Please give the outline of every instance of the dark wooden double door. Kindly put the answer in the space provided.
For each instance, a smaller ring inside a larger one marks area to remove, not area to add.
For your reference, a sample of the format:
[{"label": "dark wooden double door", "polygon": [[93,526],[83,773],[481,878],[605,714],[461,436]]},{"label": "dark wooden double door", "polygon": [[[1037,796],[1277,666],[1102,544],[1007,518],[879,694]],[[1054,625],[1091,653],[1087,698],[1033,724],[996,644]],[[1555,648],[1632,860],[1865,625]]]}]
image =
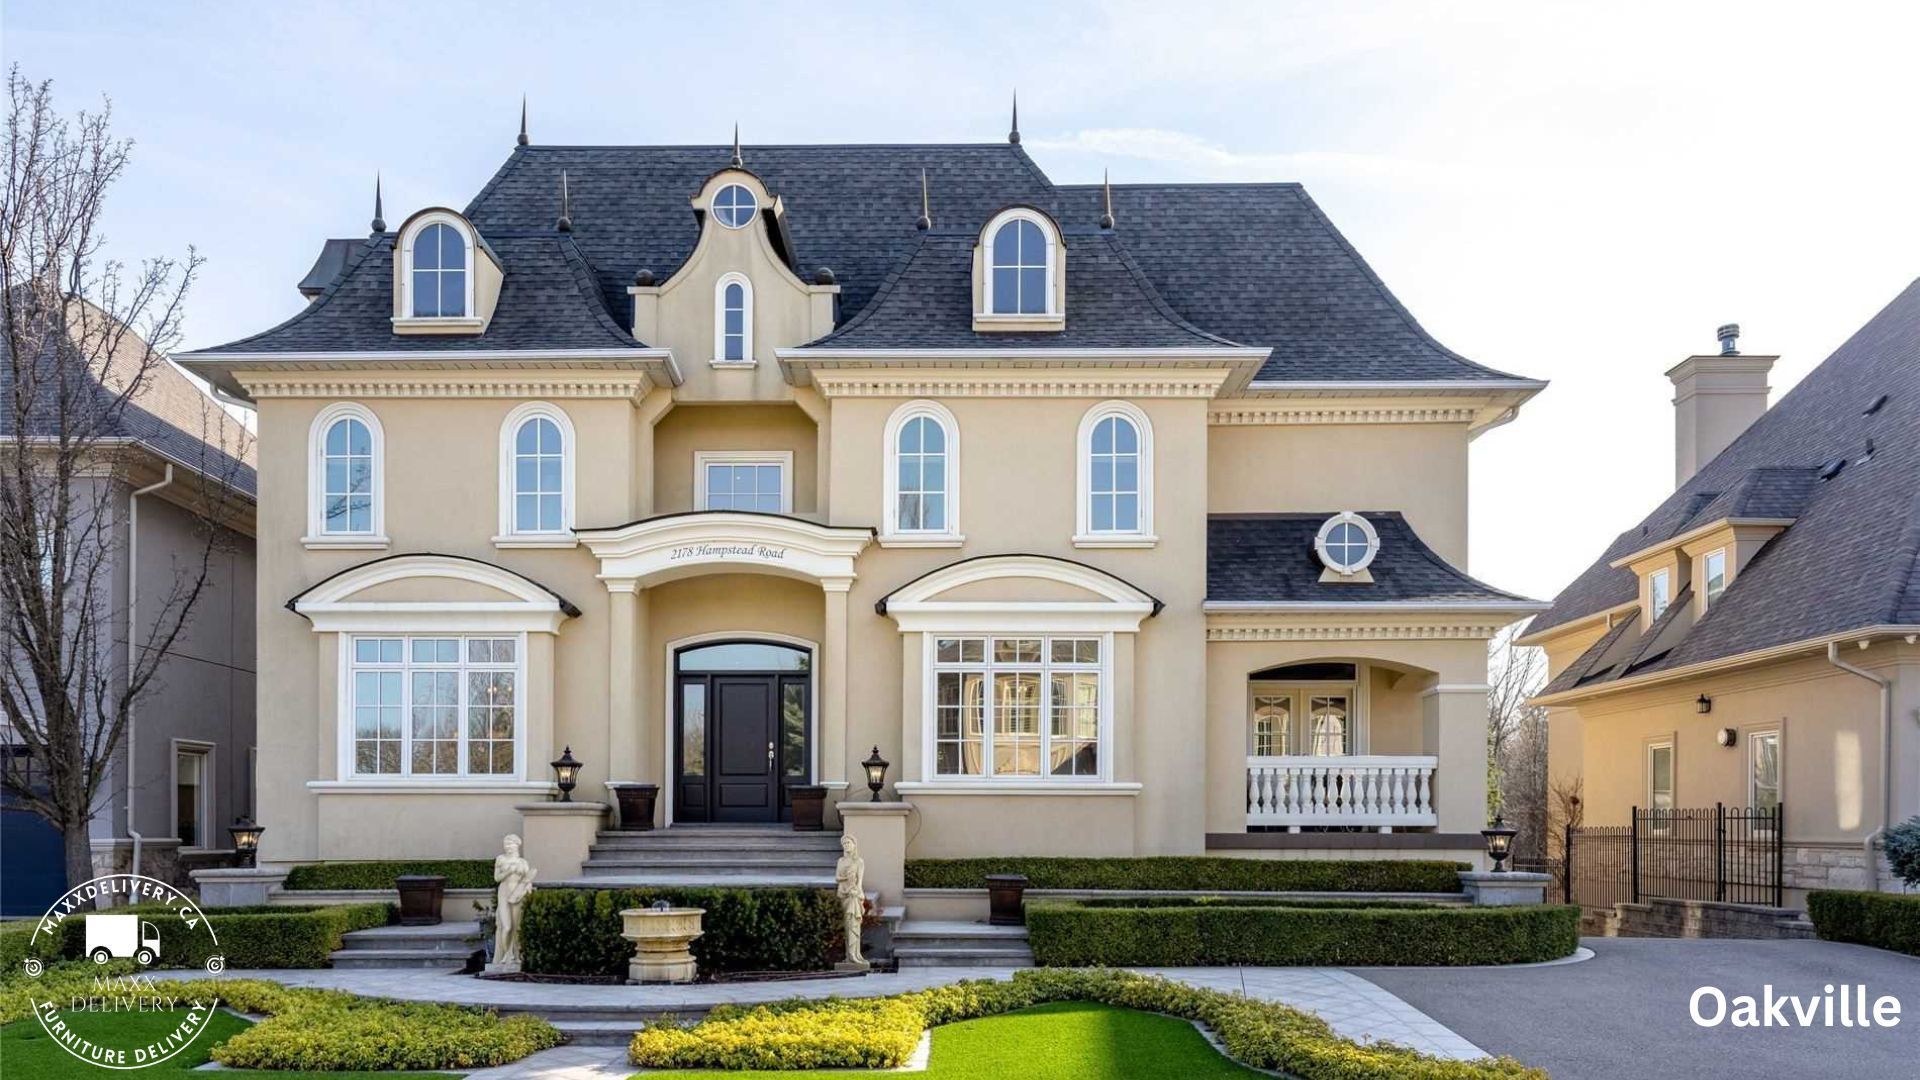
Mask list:
[{"label": "dark wooden double door", "polygon": [[678,772],[673,819],[681,823],[778,822],[791,818],[791,786],[807,783],[810,765],[811,678],[807,671],[686,671],[676,664],[675,766]]}]

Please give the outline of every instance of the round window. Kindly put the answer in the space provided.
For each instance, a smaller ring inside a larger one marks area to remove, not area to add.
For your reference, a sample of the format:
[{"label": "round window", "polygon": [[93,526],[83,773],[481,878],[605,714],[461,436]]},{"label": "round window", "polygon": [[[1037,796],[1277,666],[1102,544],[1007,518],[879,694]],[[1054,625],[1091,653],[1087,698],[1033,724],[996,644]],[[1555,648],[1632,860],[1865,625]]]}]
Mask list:
[{"label": "round window", "polygon": [[752,219],[757,207],[753,193],[743,185],[729,184],[721,189],[714,198],[712,204],[713,211],[718,221],[728,228],[737,229],[746,226]]},{"label": "round window", "polygon": [[1321,526],[1315,539],[1315,550],[1323,564],[1337,573],[1345,575],[1358,574],[1372,562],[1379,550],[1379,537],[1371,523],[1358,514],[1343,512],[1330,518]]}]

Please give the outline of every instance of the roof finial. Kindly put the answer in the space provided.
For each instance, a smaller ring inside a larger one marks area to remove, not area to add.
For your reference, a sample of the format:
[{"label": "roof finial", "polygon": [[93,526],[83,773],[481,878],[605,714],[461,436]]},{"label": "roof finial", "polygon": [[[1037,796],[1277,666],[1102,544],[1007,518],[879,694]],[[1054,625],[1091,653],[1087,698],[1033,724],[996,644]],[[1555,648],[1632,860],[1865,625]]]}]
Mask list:
[{"label": "roof finial", "polygon": [[517,145],[522,146],[529,145],[527,98],[523,95],[522,109],[520,121],[520,127],[517,139]]},{"label": "roof finial", "polygon": [[1104,211],[1100,220],[1101,229],[1110,230],[1115,227],[1115,218],[1113,213],[1112,196],[1109,171],[1103,169],[1103,187]]},{"label": "roof finial", "polygon": [[556,226],[559,232],[572,232],[572,223],[570,213],[570,199],[568,177],[567,171],[563,169],[561,174],[560,195],[561,210]]},{"label": "roof finial", "polygon": [[736,121],[733,136],[733,149],[731,161],[731,166],[735,168],[742,168],[744,165],[739,133],[739,127]]},{"label": "roof finial", "polygon": [[370,225],[373,234],[383,234],[386,230],[386,224],[384,220],[380,173],[376,172],[376,194],[374,215]]},{"label": "roof finial", "polygon": [[1022,141],[1019,130],[1018,117],[1017,90],[1013,93],[1012,110],[1012,120],[1008,138],[1010,144],[1018,144]]},{"label": "roof finial", "polygon": [[922,212],[916,222],[916,229],[924,231],[931,227],[930,204],[927,170],[923,167],[921,171],[922,203]]}]

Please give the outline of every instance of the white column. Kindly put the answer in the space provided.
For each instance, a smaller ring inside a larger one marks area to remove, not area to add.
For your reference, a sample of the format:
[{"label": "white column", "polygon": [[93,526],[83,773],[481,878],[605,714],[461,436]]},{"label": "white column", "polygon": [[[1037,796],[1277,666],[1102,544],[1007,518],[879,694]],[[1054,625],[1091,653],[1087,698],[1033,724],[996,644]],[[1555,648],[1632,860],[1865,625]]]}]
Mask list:
[{"label": "white column", "polygon": [[607,776],[612,782],[636,782],[643,777],[639,714],[640,675],[639,630],[639,588],[634,581],[607,581],[610,596],[609,615],[608,761]]},{"label": "white column", "polygon": [[821,673],[820,756],[823,783],[845,782],[847,778],[848,749],[846,743],[847,721],[848,643],[849,594],[852,579],[826,579],[821,582],[825,600],[824,639],[822,646],[824,654]]}]

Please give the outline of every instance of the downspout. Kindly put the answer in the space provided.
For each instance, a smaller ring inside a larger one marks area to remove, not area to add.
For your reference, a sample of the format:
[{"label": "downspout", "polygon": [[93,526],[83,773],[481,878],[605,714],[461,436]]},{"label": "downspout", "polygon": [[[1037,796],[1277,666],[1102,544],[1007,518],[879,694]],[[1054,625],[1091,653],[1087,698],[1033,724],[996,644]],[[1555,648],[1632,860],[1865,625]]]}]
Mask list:
[{"label": "downspout", "polygon": [[1878,872],[1874,844],[1891,824],[1892,776],[1893,769],[1891,739],[1892,701],[1893,697],[1892,680],[1875,674],[1841,660],[1838,641],[1829,641],[1825,658],[1831,665],[1876,684],[1880,691],[1880,713],[1879,717],[1882,803],[1879,827],[1863,841],[1870,879],[1877,881]]},{"label": "downspout", "polygon": [[[162,479],[153,484],[134,490],[129,497],[128,580],[128,632],[127,637],[128,685],[132,686],[135,666],[134,651],[138,633],[137,614],[138,501],[141,496],[153,493],[171,484],[174,478],[174,465],[167,463]],[[135,741],[136,729],[133,705],[129,700],[125,735],[126,787],[126,825],[128,835],[132,842],[130,873],[136,875],[140,873],[143,836],[135,827]]]}]

